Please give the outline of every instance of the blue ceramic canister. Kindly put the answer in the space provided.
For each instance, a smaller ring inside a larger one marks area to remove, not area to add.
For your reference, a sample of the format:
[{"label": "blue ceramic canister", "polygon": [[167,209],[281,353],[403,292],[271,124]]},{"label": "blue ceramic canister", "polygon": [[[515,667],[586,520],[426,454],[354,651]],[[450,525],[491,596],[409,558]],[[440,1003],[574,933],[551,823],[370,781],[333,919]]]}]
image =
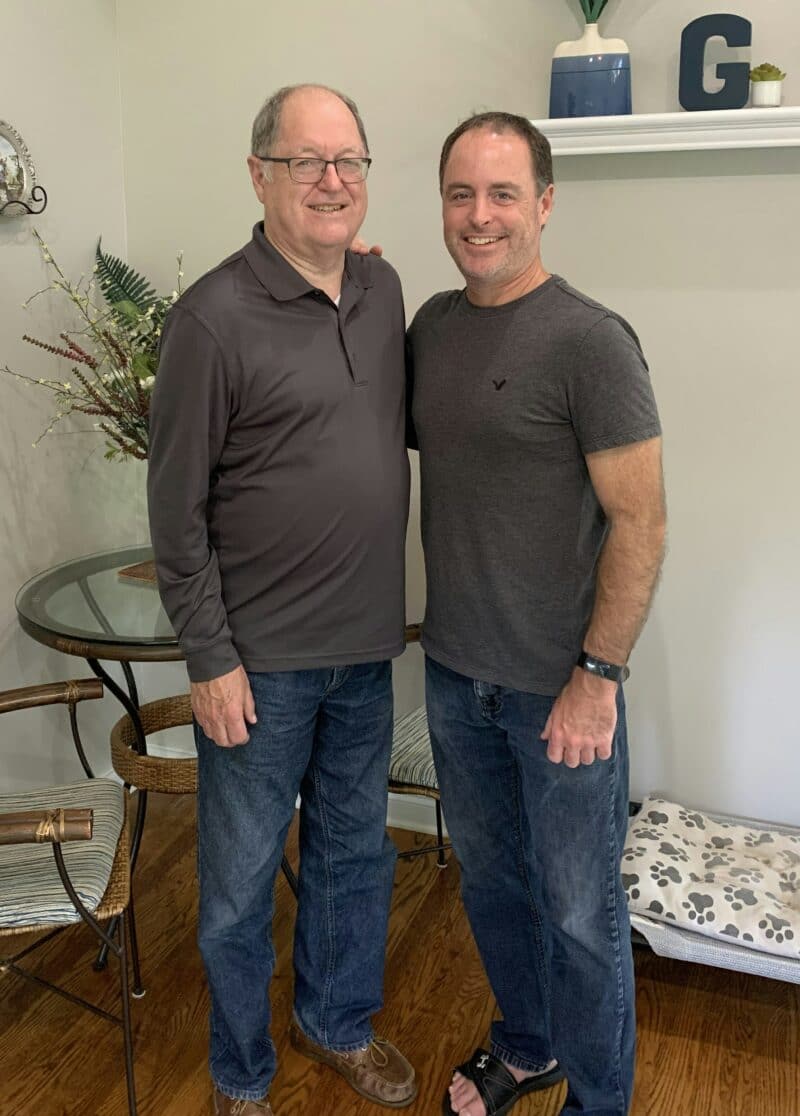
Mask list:
[{"label": "blue ceramic canister", "polygon": [[589,23],[580,39],[560,43],[555,50],[552,63],[549,117],[554,118],[617,115],[627,115],[632,113],[630,70],[630,57],[627,45],[622,39],[601,38],[596,23]]}]

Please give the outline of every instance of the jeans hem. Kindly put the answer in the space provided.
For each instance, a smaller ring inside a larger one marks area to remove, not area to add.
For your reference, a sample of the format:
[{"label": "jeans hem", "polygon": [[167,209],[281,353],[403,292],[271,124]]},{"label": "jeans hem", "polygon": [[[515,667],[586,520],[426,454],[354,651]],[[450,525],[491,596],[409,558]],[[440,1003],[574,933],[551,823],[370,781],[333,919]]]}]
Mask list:
[{"label": "jeans hem", "polygon": [[301,1024],[296,1013],[293,1013],[293,1021],[302,1034],[313,1043],[323,1049],[333,1053],[346,1054],[359,1050],[363,1050],[369,1047],[374,1039],[374,1033],[371,1029],[367,1036],[363,1041],[337,1046],[331,1045],[310,1034],[306,1027]]},{"label": "jeans hem", "polygon": [[516,1054],[507,1048],[495,1042],[491,1042],[490,1051],[492,1055],[512,1067],[527,1073],[541,1073],[547,1070],[552,1060],[541,1064],[534,1064],[529,1060]]},{"label": "jeans hem", "polygon": [[268,1092],[268,1086],[264,1089],[252,1089],[246,1090],[225,1086],[219,1081],[212,1076],[212,1081],[217,1091],[223,1094],[231,1100],[260,1101],[266,1099]]}]

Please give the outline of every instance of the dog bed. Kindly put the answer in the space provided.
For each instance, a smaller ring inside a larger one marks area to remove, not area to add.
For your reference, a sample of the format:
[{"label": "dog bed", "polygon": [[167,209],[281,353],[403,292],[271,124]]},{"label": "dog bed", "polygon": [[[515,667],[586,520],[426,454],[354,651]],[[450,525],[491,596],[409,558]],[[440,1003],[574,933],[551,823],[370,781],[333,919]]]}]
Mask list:
[{"label": "dog bed", "polygon": [[800,829],[698,811],[674,802],[662,794],[648,794],[637,814],[630,820],[622,864],[622,875],[633,925],[657,954],[800,983]]}]

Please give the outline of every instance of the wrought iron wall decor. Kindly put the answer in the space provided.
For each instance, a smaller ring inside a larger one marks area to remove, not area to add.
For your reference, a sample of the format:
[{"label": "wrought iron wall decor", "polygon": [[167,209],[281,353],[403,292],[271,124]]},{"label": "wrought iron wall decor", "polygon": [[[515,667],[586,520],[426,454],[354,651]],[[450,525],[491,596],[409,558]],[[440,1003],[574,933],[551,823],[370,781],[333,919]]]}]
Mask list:
[{"label": "wrought iron wall decor", "polygon": [[20,134],[7,122],[0,120],[0,216],[17,216],[42,213],[47,204],[47,194],[43,187],[36,183],[35,169],[27,148]]}]

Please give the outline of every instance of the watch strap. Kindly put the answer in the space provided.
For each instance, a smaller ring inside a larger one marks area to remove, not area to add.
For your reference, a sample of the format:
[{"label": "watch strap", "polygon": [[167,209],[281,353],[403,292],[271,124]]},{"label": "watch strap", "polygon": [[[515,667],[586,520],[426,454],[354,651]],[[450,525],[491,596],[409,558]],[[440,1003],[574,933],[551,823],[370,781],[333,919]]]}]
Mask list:
[{"label": "watch strap", "polygon": [[577,660],[577,665],[589,673],[617,683],[624,682],[630,676],[630,671],[627,665],[621,665],[608,662],[582,651]]}]

